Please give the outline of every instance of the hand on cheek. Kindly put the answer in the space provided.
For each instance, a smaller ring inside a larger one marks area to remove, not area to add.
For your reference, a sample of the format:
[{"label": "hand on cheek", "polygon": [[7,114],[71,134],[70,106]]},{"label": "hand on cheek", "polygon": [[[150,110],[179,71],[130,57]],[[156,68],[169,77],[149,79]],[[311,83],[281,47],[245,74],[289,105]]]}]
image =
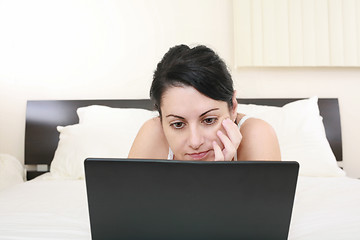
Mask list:
[{"label": "hand on cheek", "polygon": [[226,132],[226,134],[219,130],[217,131],[217,135],[219,138],[224,147],[223,146],[223,150],[216,141],[213,141],[213,147],[215,155],[215,161],[231,161],[237,153],[237,150],[240,144],[242,137],[237,125],[229,119],[228,118],[224,120],[223,119],[222,125],[224,128]]}]

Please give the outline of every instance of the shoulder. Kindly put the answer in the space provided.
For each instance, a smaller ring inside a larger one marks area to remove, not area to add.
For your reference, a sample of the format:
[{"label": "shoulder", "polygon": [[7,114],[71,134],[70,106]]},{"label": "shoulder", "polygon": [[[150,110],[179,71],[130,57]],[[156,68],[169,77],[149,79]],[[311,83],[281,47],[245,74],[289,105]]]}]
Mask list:
[{"label": "shoulder", "polygon": [[162,127],[161,122],[159,117],[155,117],[148,120],[143,124],[138,133],[134,141],[129,154],[129,158],[157,158],[162,159],[167,157],[168,151],[168,146]]},{"label": "shoulder", "polygon": [[145,121],[140,130],[141,132],[148,133],[154,133],[160,131],[162,132],[162,128],[161,124],[160,117],[155,117],[150,119],[146,121]]},{"label": "shoulder", "polygon": [[246,117],[247,117],[247,119],[242,125],[240,128],[240,130],[243,135],[245,134],[250,136],[253,135],[255,136],[259,134],[264,134],[264,133],[277,136],[273,128],[270,124],[263,120],[258,118],[243,116]]},{"label": "shoulder", "polygon": [[242,141],[239,148],[239,159],[248,160],[281,160],[280,149],[277,136],[275,131],[271,125],[265,121],[261,119],[251,117],[244,122],[240,128],[240,131],[242,135]]}]

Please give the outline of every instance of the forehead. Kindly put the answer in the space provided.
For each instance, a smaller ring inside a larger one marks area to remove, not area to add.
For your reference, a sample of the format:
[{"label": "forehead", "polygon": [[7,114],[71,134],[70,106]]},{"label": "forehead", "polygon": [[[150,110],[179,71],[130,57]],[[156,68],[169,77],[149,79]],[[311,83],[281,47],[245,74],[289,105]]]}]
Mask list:
[{"label": "forehead", "polygon": [[161,106],[161,111],[163,115],[172,114],[177,114],[183,116],[195,114],[197,115],[214,108],[219,108],[220,112],[227,112],[229,111],[227,102],[215,100],[204,95],[198,91],[194,88],[189,86],[183,86],[179,87],[177,86],[168,88],[164,93],[162,97]]}]

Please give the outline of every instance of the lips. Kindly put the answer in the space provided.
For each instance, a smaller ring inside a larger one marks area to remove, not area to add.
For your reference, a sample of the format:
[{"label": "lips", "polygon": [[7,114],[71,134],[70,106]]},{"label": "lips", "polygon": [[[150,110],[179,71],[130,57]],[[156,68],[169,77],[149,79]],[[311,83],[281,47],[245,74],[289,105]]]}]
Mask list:
[{"label": "lips", "polygon": [[188,156],[194,160],[199,160],[203,159],[208,155],[209,151],[208,149],[208,151],[193,153],[189,153]]}]

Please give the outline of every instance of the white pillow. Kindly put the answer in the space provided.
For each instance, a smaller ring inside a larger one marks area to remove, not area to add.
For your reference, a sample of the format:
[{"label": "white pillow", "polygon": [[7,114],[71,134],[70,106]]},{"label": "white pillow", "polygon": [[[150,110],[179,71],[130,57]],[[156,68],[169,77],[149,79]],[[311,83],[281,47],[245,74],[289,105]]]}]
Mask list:
[{"label": "white pillow", "polygon": [[18,159],[8,154],[0,154],[0,191],[6,188],[16,184],[24,182],[25,175],[25,171],[23,166]]},{"label": "white pillow", "polygon": [[238,107],[238,112],[240,112],[250,116],[254,116],[267,111],[279,109],[279,107],[262,105],[250,104],[239,104]]},{"label": "white pillow", "polygon": [[[137,109],[122,111],[119,109],[112,109],[117,114],[121,111],[124,115],[115,121],[115,118],[101,119],[104,115],[93,122],[91,118],[87,123],[71,125],[57,128],[60,134],[58,146],[51,164],[50,170],[53,176],[60,177],[81,179],[84,178],[84,168],[83,163],[85,159],[89,157],[126,158],[137,133],[144,122],[155,115],[150,111],[141,109]],[[106,123],[100,123],[103,119]],[[93,116],[96,116],[95,111]]]},{"label": "white pillow", "polygon": [[273,127],[277,134],[280,146],[282,160],[293,160],[299,162],[300,166],[299,175],[308,176],[344,176],[345,172],[340,169],[337,165],[335,157],[331,149],[325,134],[325,130],[323,125],[322,118],[319,114],[319,111],[317,103],[318,99],[316,96],[311,98],[292,102],[282,107],[273,107],[257,105],[257,106],[252,105],[239,104],[238,108],[238,112],[244,113],[251,116],[265,120]]},{"label": "white pillow", "polygon": [[90,105],[92,106],[82,107],[77,109],[77,113],[79,118],[79,124],[109,124],[126,123],[130,123],[134,121],[140,121],[142,122],[144,118],[147,119],[153,117],[158,116],[157,112],[143,109],[125,108],[113,108],[105,106],[97,105]]}]

